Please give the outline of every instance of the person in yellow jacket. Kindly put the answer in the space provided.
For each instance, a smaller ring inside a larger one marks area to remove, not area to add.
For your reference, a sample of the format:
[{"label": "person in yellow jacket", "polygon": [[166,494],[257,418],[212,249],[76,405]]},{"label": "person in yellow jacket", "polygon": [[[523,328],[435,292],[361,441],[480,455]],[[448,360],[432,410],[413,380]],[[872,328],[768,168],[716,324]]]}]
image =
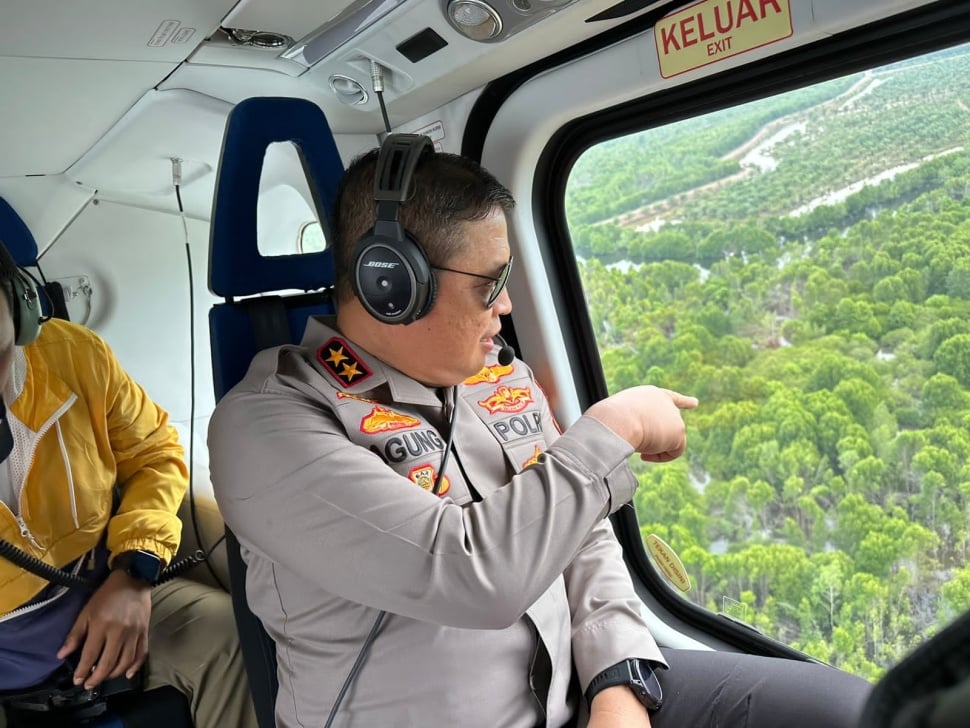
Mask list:
[{"label": "person in yellow jacket", "polygon": [[17,691],[50,682],[56,674],[66,673],[67,682],[90,689],[122,676],[134,677],[145,663],[144,688],[172,685],[188,697],[195,726],[256,726],[228,594],[178,577],[152,588],[158,570],[171,563],[180,542],[181,524],[176,512],[187,488],[187,472],[179,439],[166,414],[122,368],[105,342],[92,331],[70,322],[53,319],[40,326],[36,291],[0,244],[0,459],[0,544],[93,583],[93,588],[60,586],[16,564],[0,551],[0,691]]}]

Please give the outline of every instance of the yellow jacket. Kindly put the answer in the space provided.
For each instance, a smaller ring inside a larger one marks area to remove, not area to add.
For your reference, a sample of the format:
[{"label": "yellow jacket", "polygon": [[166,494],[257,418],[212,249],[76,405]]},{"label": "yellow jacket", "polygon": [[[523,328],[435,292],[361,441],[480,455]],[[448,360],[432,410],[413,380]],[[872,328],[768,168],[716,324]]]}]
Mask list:
[{"label": "yellow jacket", "polygon": [[[170,563],[179,543],[182,525],[176,513],[187,486],[187,472],[176,431],[168,423],[168,417],[124,371],[104,341],[87,328],[55,319],[44,324],[38,340],[27,346],[14,348],[11,374],[4,395],[15,449],[1,467],[8,467],[15,494],[19,493],[19,517],[0,502],[0,537],[49,564],[62,568],[95,547],[107,528],[107,546],[113,555],[132,549],[149,550]],[[0,615],[9,613],[35,596],[48,582],[0,557]],[[120,508],[111,516],[114,484],[121,486]]]}]

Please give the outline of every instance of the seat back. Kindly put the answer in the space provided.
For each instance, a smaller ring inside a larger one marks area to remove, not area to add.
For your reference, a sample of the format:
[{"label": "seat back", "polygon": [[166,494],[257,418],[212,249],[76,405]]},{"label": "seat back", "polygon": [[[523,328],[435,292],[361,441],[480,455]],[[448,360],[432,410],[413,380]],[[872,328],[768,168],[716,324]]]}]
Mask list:
[{"label": "seat back", "polygon": [[[212,215],[209,264],[209,289],[226,300],[212,307],[209,318],[214,387],[217,401],[242,378],[256,353],[265,348],[299,341],[309,316],[335,313],[332,297],[333,264],[331,251],[266,257],[259,252],[257,236],[257,202],[262,161],[270,143],[291,141],[298,149],[321,224],[326,231],[343,167],[325,116],[315,104],[299,98],[252,98],[239,103],[229,115],[219,166]],[[275,644],[250,610],[245,596],[246,568],[236,536],[227,527],[226,540],[232,602],[253,699],[260,728],[275,727],[275,702],[278,686]],[[295,295],[261,295],[291,289],[313,292]]]},{"label": "seat back", "polygon": [[967,725],[970,712],[970,612],[966,612],[941,631],[918,647],[891,669],[875,686],[868,700],[859,723],[859,728],[962,728]]}]

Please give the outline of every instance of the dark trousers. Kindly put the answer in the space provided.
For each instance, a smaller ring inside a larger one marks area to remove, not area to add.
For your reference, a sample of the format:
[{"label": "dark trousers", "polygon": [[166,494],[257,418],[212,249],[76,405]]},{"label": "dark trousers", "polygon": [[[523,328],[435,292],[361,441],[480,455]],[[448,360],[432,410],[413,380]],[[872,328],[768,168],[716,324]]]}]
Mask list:
[{"label": "dark trousers", "polygon": [[653,728],[856,728],[865,702],[873,686],[867,681],[827,666],[808,662],[730,653],[672,649],[662,649],[670,670],[657,672],[664,692],[664,706],[650,718]]}]

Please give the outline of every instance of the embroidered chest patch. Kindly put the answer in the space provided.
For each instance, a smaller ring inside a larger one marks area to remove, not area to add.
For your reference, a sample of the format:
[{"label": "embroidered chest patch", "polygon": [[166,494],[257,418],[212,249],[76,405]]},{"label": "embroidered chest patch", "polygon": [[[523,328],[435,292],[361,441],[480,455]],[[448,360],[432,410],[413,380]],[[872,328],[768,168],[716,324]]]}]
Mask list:
[{"label": "embroidered chest patch", "polygon": [[501,379],[510,374],[514,371],[514,365],[507,365],[503,366],[498,364],[484,367],[480,372],[465,380],[464,384],[468,386],[485,383],[498,383]]},{"label": "embroidered chest patch", "polygon": [[484,399],[477,401],[479,405],[487,410],[490,414],[505,413],[519,413],[534,401],[532,396],[531,389],[527,387],[511,387],[503,385],[496,388],[492,394]]},{"label": "embroidered chest patch", "polygon": [[[410,470],[408,476],[410,480],[426,491],[432,491],[434,485],[438,475],[434,466],[428,464],[415,467]],[[438,495],[443,497],[450,489],[450,479],[446,476],[442,476],[441,483]]]},{"label": "embroidered chest patch", "polygon": [[360,431],[366,434],[375,434],[383,432],[388,432],[411,428],[420,425],[421,421],[409,415],[396,412],[376,404],[369,414],[362,418],[360,424]]}]

